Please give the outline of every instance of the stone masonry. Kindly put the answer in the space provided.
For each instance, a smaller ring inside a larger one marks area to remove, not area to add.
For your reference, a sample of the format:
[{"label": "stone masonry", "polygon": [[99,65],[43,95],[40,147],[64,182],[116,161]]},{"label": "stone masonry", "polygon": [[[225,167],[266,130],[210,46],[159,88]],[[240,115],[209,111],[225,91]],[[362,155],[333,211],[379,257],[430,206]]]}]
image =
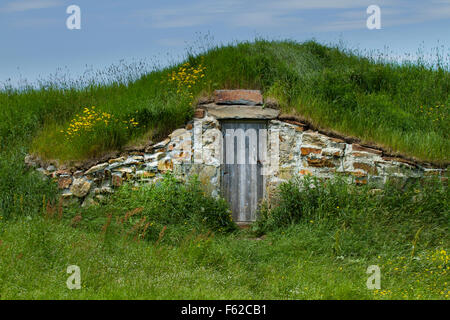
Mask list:
[{"label": "stone masonry", "polygon": [[411,161],[396,157],[388,157],[380,150],[346,142],[342,139],[331,137],[319,132],[308,129],[306,124],[296,121],[280,120],[278,110],[261,106],[263,100],[260,92],[251,90],[237,91],[220,90],[215,93],[215,101],[198,106],[193,119],[185,127],[175,130],[164,140],[152,145],[143,151],[130,151],[96,164],[85,170],[45,165],[37,157],[27,156],[25,161],[49,178],[53,179],[61,191],[62,198],[67,202],[78,201],[84,206],[101,202],[105,197],[126,182],[139,186],[145,183],[154,183],[161,179],[163,174],[169,171],[183,180],[195,174],[208,192],[215,197],[220,195],[220,177],[222,146],[221,119],[265,119],[268,124],[268,161],[270,165],[276,164],[265,178],[266,197],[271,197],[279,184],[295,176],[314,176],[322,178],[330,178],[337,173],[345,174],[353,183],[366,184],[371,181],[382,185],[388,177],[395,177],[403,180],[420,178],[429,175],[443,175],[446,169],[426,168]]}]

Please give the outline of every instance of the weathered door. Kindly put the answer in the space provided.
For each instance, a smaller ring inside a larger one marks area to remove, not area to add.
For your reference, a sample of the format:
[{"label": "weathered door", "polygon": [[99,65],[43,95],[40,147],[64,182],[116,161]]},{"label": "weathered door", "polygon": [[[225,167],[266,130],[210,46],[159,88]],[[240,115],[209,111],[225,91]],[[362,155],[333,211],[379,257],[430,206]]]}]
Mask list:
[{"label": "weathered door", "polygon": [[267,123],[264,121],[244,120],[222,121],[222,133],[224,138],[223,149],[222,180],[221,178],[223,196],[228,202],[232,210],[234,221],[239,222],[255,221],[258,203],[263,196],[264,190],[264,177],[261,173],[263,160],[265,156],[267,148]]}]

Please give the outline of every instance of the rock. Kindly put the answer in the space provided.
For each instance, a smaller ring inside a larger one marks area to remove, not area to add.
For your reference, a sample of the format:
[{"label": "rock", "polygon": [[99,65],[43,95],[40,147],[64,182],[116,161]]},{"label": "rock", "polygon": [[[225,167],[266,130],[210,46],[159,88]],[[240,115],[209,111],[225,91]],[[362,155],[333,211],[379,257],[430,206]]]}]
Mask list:
[{"label": "rock", "polygon": [[335,167],[334,163],[333,163],[329,160],[325,158],[318,158],[316,159],[307,159],[308,166],[315,167],[321,168],[322,167],[327,167],[331,168]]},{"label": "rock", "polygon": [[178,152],[173,155],[174,160],[190,160],[190,153],[188,152],[180,151],[182,152]]},{"label": "rock", "polygon": [[372,153],[379,155],[383,154],[381,150],[377,150],[372,148],[364,147],[358,144],[352,144],[352,151],[360,151]]},{"label": "rock", "polygon": [[42,168],[37,168],[39,169],[35,170],[41,173],[46,176],[50,174],[49,173],[46,169]]},{"label": "rock", "polygon": [[215,103],[219,104],[238,105],[252,105],[250,106],[258,105],[262,105],[263,99],[260,90],[214,90],[214,99]]},{"label": "rock", "polygon": [[64,176],[69,176],[71,175],[69,171],[61,169],[57,169],[59,170],[53,172],[52,175],[55,179],[55,177]]},{"label": "rock", "polygon": [[114,172],[118,172],[128,174],[130,174],[134,172],[133,168],[129,167],[119,167],[121,168],[116,168],[112,171]]},{"label": "rock", "polygon": [[56,171],[56,167],[53,165],[49,165],[46,170],[49,172],[51,172]]},{"label": "rock", "polygon": [[31,155],[26,155],[24,161],[27,166],[33,167],[37,167],[37,162],[35,158]]},{"label": "rock", "polygon": [[353,162],[353,168],[355,169],[359,169],[363,170],[372,175],[377,175],[378,173],[378,171],[376,167],[375,166],[364,163],[355,162],[354,164]]},{"label": "rock", "polygon": [[312,175],[311,171],[310,171],[306,169],[301,169],[299,172],[300,175],[308,175],[312,176]]},{"label": "rock", "polygon": [[147,162],[152,162],[156,160],[156,161],[162,159],[165,155],[165,153],[163,152],[156,152],[158,153],[150,154],[145,154],[144,157],[144,161]]},{"label": "rock", "polygon": [[65,190],[61,195],[62,198],[65,199],[71,198],[73,197],[73,193],[68,190]]},{"label": "rock", "polygon": [[170,140],[171,139],[167,138],[166,139],[152,146],[153,149],[160,149],[165,147],[170,141]]},{"label": "rock", "polygon": [[84,178],[79,178],[74,180],[70,188],[70,192],[75,196],[80,198],[86,196],[88,193],[91,187],[91,182]]},{"label": "rock", "polygon": [[367,179],[363,178],[356,178],[355,180],[355,184],[359,185],[363,185],[367,184]]},{"label": "rock", "polygon": [[337,157],[341,157],[343,154],[342,150],[338,149],[325,149],[321,151],[324,156]]},{"label": "rock", "polygon": [[438,169],[425,169],[424,172],[424,176],[437,176],[441,175],[442,171]]},{"label": "rock", "polygon": [[381,158],[384,159],[382,160],[391,162],[391,161],[395,162],[399,162],[405,164],[406,164],[413,167],[417,167],[417,164],[412,161],[409,161],[409,160],[397,157],[390,157],[386,156]]},{"label": "rock", "polygon": [[145,169],[145,170],[150,171],[157,171],[158,169],[158,161],[153,161],[155,162],[148,163],[146,164]]},{"label": "rock", "polygon": [[83,176],[83,172],[82,170],[78,170],[74,172],[73,177],[75,178],[79,178]]},{"label": "rock", "polygon": [[268,108],[264,108],[257,106],[241,106],[237,105],[223,106],[214,106],[216,105],[208,107],[208,114],[215,117],[219,120],[230,119],[276,119],[279,114],[279,110]]},{"label": "rock", "polygon": [[109,166],[109,164],[110,163],[106,162],[94,166],[90,168],[90,169],[85,172],[85,176],[86,175],[97,172],[103,170]]},{"label": "rock", "polygon": [[196,109],[194,113],[194,118],[199,118],[199,119],[204,117],[205,115],[205,110],[201,109]]},{"label": "rock", "polygon": [[189,132],[185,129],[183,128],[181,129],[177,129],[170,134],[169,137],[172,139],[178,136],[188,133]]},{"label": "rock", "polygon": [[289,180],[293,177],[293,173],[292,170],[288,169],[281,169],[279,173],[279,178],[285,180]]},{"label": "rock", "polygon": [[305,132],[302,137],[302,144],[309,145],[318,146],[323,148],[327,145],[325,140],[323,136],[322,135],[315,132]]},{"label": "rock", "polygon": [[113,192],[112,188],[108,186],[102,186],[100,192],[101,190],[101,194],[112,194]]},{"label": "rock", "polygon": [[372,153],[358,152],[351,152],[351,155],[355,157],[362,158],[372,158],[376,155]]},{"label": "rock", "polygon": [[159,171],[164,172],[173,170],[173,163],[171,159],[163,159],[158,162],[158,166],[157,167]]},{"label": "rock", "polygon": [[112,164],[125,161],[125,157],[118,157],[120,158],[111,159],[107,162],[110,164]]},{"label": "rock", "polygon": [[155,172],[151,172],[142,170],[136,172],[136,175],[141,178],[152,178],[156,176],[156,173]]},{"label": "rock", "polygon": [[310,153],[319,154],[321,153],[322,149],[315,148],[301,147],[301,154],[304,156],[310,154]]},{"label": "rock", "polygon": [[128,165],[132,165],[139,164],[139,161],[135,159],[133,158],[135,157],[129,157],[121,164],[125,166]]},{"label": "rock", "polygon": [[120,187],[123,183],[123,179],[121,175],[113,174],[112,177],[112,185],[115,187]]},{"label": "rock", "polygon": [[366,177],[367,175],[366,173],[357,171],[355,172],[347,172],[356,177]]},{"label": "rock", "polygon": [[95,199],[99,201],[100,202],[104,202],[106,198],[104,198],[106,197],[100,194],[99,194],[95,196]]},{"label": "rock", "polygon": [[116,162],[111,164],[105,169],[108,171],[110,171],[120,167],[124,165],[123,162]]},{"label": "rock", "polygon": [[[307,125],[304,123],[298,121],[292,120],[283,120],[283,122],[293,125],[297,131],[304,131],[306,129]],[[297,130],[298,129],[300,130]]]},{"label": "rock", "polygon": [[62,205],[65,206],[69,206],[78,204],[79,206],[78,198],[74,197],[72,193],[70,191],[66,190],[61,194],[60,200],[61,198],[62,202]]},{"label": "rock", "polygon": [[68,176],[60,176],[58,180],[58,188],[61,189],[65,189],[69,188],[72,182],[72,177]]}]

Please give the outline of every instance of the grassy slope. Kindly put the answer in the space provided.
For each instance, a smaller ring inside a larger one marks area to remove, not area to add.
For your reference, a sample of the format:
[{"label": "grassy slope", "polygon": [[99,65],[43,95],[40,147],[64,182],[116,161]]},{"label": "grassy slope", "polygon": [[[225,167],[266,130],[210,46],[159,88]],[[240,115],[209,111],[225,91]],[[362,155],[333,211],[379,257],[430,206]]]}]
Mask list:
[{"label": "grassy slope", "polygon": [[[35,299],[270,299],[449,299],[450,270],[448,248],[448,189],[424,190],[423,199],[419,204],[411,203],[403,192],[387,191],[383,202],[359,188],[359,193],[352,192],[353,188],[335,186],[312,188],[303,203],[302,217],[295,223],[267,233],[263,238],[256,238],[254,234],[244,231],[226,234],[217,231],[214,235],[201,228],[188,216],[185,220],[168,224],[163,236],[159,235],[164,218],[172,219],[170,213],[160,213],[160,201],[150,189],[144,191],[125,188],[105,206],[81,209],[75,207],[63,212],[60,218],[46,210],[40,215],[0,221],[0,299],[20,298]],[[366,289],[366,270],[369,265],[378,265],[382,271],[381,290],[371,291]],[[66,287],[66,267],[73,264],[81,267],[82,289],[70,291]],[[137,240],[134,225],[143,216],[154,218],[158,214],[156,228],[151,227],[145,241]],[[124,225],[118,218],[126,216],[130,209],[143,206],[145,210],[133,216],[134,221]],[[289,205],[297,204],[295,192],[282,192]],[[166,209],[179,200],[168,195]],[[320,198],[318,206],[311,205],[318,199],[314,194]],[[285,220],[291,215],[282,215]]]},{"label": "grassy slope", "polygon": [[[118,299],[402,299],[449,299],[450,290],[449,217],[449,192],[441,185],[416,186],[407,191],[388,189],[381,195],[371,195],[369,187],[350,186],[340,182],[312,187],[305,193],[299,192],[296,185],[287,185],[281,192],[282,201],[269,215],[265,214],[254,230],[266,230],[266,235],[259,239],[251,231],[221,232],[223,224],[217,225],[223,212],[210,201],[191,191],[181,192],[170,181],[166,186],[149,186],[135,190],[131,186],[122,188],[104,206],[85,208],[76,206],[65,209],[60,214],[49,207],[40,209],[38,214],[18,215],[12,219],[0,220],[0,299],[20,298],[47,299]],[[369,265],[378,265],[382,271],[381,291],[371,291],[366,289],[366,270]],[[74,264],[81,268],[82,289],[71,291],[66,288],[66,267]],[[152,223],[145,233],[137,226],[144,216]],[[211,217],[215,232],[211,233],[204,221]],[[411,200],[412,195],[420,197],[420,202]],[[202,211],[197,206],[210,207]],[[191,211],[185,209],[195,204]]]},{"label": "grassy slope", "polygon": [[[217,88],[247,88],[261,89],[265,95],[277,98],[285,112],[306,117],[319,127],[333,129],[342,133],[357,136],[368,142],[375,142],[393,151],[425,160],[446,162],[450,153],[450,140],[447,132],[450,122],[450,76],[447,65],[432,69],[420,64],[399,65],[382,63],[311,42],[306,43],[257,41],[212,49],[205,54],[187,59],[194,66],[204,64],[206,76],[189,90],[196,96],[210,93]],[[175,67],[153,72],[127,85],[92,85],[82,89],[61,90],[55,85],[45,89],[22,92],[0,93],[2,145],[12,136],[30,136],[39,132],[33,143],[33,150],[49,158],[67,159],[97,155],[109,149],[118,148],[132,139],[145,134],[152,136],[162,136],[171,129],[181,126],[193,114],[189,100],[180,98],[175,86],[168,81],[168,75]],[[70,120],[85,107],[95,106],[124,120],[136,115],[140,126],[133,133],[117,128],[88,135],[80,142],[69,145],[59,132],[67,127]]]}]

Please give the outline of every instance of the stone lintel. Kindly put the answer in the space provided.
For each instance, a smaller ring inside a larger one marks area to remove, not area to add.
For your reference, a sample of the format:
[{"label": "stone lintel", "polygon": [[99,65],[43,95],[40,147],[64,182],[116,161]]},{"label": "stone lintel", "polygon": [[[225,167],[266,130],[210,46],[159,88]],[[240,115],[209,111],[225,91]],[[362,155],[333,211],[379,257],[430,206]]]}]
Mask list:
[{"label": "stone lintel", "polygon": [[277,118],[279,114],[279,110],[269,108],[265,108],[258,106],[230,105],[209,105],[207,108],[208,114],[220,120],[231,119],[266,119],[268,120]]}]

